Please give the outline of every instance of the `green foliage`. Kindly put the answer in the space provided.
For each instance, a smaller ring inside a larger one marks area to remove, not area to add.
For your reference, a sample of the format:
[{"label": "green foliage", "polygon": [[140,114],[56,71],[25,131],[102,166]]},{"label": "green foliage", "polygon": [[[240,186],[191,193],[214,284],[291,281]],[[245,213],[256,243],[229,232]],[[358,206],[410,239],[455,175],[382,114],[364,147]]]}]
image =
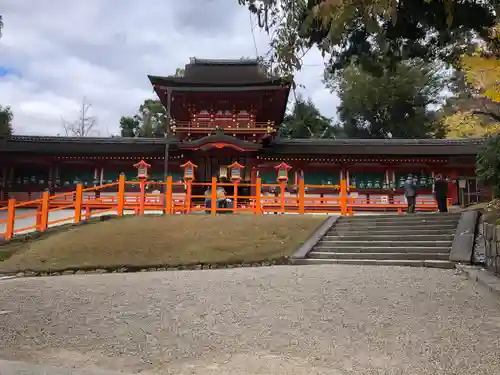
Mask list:
[{"label": "green foliage", "polygon": [[483,183],[493,189],[495,198],[500,196],[500,134],[491,135],[486,141],[477,157],[476,166],[476,174]]},{"label": "green foliage", "polygon": [[280,129],[280,136],[287,138],[331,138],[340,133],[340,128],[333,126],[330,119],[324,116],[322,116],[320,112],[310,99],[306,101],[301,97],[299,96],[294,104],[292,111],[286,115]]},{"label": "green foliage", "polygon": [[430,61],[440,58],[453,63],[469,46],[474,37],[486,37],[487,29],[495,23],[495,0],[478,1],[474,0],[453,1],[449,0],[318,0],[299,1],[293,0],[271,0],[263,2],[252,0],[238,0],[240,4],[244,5],[259,18],[259,25],[271,33],[272,57],[280,74],[291,74],[302,66],[301,58],[307,49],[314,45],[318,46],[322,52],[330,56],[329,70],[336,71],[350,65],[353,58],[367,70],[372,66],[387,65],[414,58],[421,58]]},{"label": "green foliage", "polygon": [[13,114],[11,109],[8,105],[4,107],[0,105],[0,137],[12,135],[13,131],[12,122],[13,118]]},{"label": "green foliage", "polygon": [[339,108],[339,115],[344,127],[347,136],[359,138],[421,138],[442,136],[443,132],[437,125],[435,119],[435,112],[429,109],[429,105],[440,103],[440,93],[445,83],[440,74],[434,67],[421,61],[414,60],[409,62],[401,63],[390,69],[385,67],[378,76],[353,63],[345,69],[338,83],[333,77],[327,77],[327,85],[338,90],[341,101]]},{"label": "green foliage", "polygon": [[142,105],[140,106],[137,114],[131,117],[129,116],[123,116],[120,120],[121,137],[164,137],[166,126],[166,111],[162,104],[159,100],[146,99]]},{"label": "green foliage", "polygon": [[122,137],[139,137],[140,135],[140,130],[141,126],[139,116],[137,115],[133,115],[135,116],[122,116],[120,120],[120,124],[121,134]]}]

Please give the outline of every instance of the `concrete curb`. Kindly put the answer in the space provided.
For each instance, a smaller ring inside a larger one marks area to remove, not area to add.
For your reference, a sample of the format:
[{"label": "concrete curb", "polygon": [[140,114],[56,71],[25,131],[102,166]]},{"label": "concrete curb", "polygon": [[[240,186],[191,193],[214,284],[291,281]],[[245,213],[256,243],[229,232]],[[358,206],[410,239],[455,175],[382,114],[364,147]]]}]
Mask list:
[{"label": "concrete curb", "polygon": [[478,283],[488,288],[491,292],[496,293],[500,298],[500,277],[498,277],[484,269],[477,267],[458,265],[456,265],[457,270],[458,270],[465,274],[469,279]]},{"label": "concrete curb", "polygon": [[304,258],[321,239],[335,223],[339,220],[340,216],[329,216],[313,233],[296,251],[293,255],[291,259],[300,259]]},{"label": "concrete curb", "polygon": [[450,253],[450,261],[471,264],[474,249],[475,237],[479,215],[478,211],[466,211],[462,213],[457,226]]},{"label": "concrete curb", "polygon": [[0,276],[0,281],[2,281],[12,279],[18,277],[14,275],[10,276]]},{"label": "concrete curb", "polygon": [[118,266],[106,268],[97,268],[93,267],[79,268],[71,268],[58,270],[44,271],[24,270],[11,275],[3,276],[5,280],[13,278],[32,277],[64,276],[67,275],[85,275],[100,274],[123,273],[152,272],[170,271],[211,270],[256,267],[265,267],[274,266],[291,265],[291,258],[288,256],[281,256],[283,257],[269,259],[260,261],[246,262],[214,263],[203,263],[183,265],[168,265],[146,266],[139,267],[137,266]]}]

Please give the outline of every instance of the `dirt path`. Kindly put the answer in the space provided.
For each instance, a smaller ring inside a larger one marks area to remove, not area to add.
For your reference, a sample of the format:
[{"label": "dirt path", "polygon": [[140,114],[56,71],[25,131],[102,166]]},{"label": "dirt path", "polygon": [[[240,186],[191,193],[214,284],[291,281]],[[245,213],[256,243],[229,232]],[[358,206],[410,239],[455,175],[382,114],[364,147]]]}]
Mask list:
[{"label": "dirt path", "polygon": [[500,374],[500,299],[480,286],[449,270],[406,268],[335,266],[316,266],[256,268],[206,271],[183,271],[156,273],[115,274],[5,280],[0,283],[0,351],[0,359],[81,368],[147,374],[308,374]]}]

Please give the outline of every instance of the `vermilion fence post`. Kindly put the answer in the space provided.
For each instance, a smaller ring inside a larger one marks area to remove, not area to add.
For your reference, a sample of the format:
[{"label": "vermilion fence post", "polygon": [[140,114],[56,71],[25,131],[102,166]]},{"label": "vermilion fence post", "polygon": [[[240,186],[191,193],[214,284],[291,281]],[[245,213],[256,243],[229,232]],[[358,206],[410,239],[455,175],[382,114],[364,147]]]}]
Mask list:
[{"label": "vermilion fence post", "polygon": [[47,190],[45,191],[44,191],[42,196],[41,203],[40,221],[38,231],[43,232],[48,228],[49,214],[49,198],[50,194],[48,190]]},{"label": "vermilion fence post", "polygon": [[282,214],[285,213],[285,192],[286,182],[283,180],[281,180],[280,183],[280,210]]},{"label": "vermilion fence post", "polygon": [[142,180],[140,182],[140,188],[139,207],[139,215],[142,216],[144,215],[145,198],[145,182],[146,181]]},{"label": "vermilion fence post", "polygon": [[234,191],[233,202],[233,213],[235,213],[237,212],[238,198],[238,189],[239,183],[236,179],[233,183],[234,183],[233,187]]},{"label": "vermilion fence post", "polygon": [[214,177],[212,177],[211,186],[211,215],[215,215],[217,211],[217,179]]},{"label": "vermilion fence post", "polygon": [[119,177],[118,191],[117,202],[117,216],[123,216],[125,203],[125,176],[122,172]]},{"label": "vermilion fence post", "polygon": [[188,215],[191,211],[192,199],[192,180],[190,179],[189,178],[186,182],[185,202],[185,210]]},{"label": "vermilion fence post", "polygon": [[346,214],[347,216],[347,188],[346,181],[347,180],[343,179],[340,182],[340,190],[339,194],[340,202],[341,215],[345,216]]},{"label": "vermilion fence post", "polygon": [[39,204],[37,208],[36,217],[36,229],[37,231],[41,231],[41,226],[42,208],[42,199],[40,199],[39,202]]},{"label": "vermilion fence post", "polygon": [[298,204],[299,206],[299,214],[305,214],[305,188],[304,179],[300,177],[299,182],[298,196],[299,200]]},{"label": "vermilion fence post", "polygon": [[169,215],[172,211],[172,205],[173,195],[172,176],[168,176],[167,179],[166,183],[165,196],[165,206],[164,213]]},{"label": "vermilion fence post", "polygon": [[262,182],[260,177],[257,177],[256,179],[255,194],[255,200],[254,214],[260,214],[262,213],[261,206],[261,198]]},{"label": "vermilion fence post", "polygon": [[74,223],[77,224],[81,221],[82,202],[83,200],[83,188],[82,184],[77,184],[75,192],[74,207]]},{"label": "vermilion fence post", "polygon": [[16,202],[15,198],[11,198],[8,202],[8,214],[6,226],[6,231],[5,236],[6,240],[10,240],[13,238],[14,234],[15,225],[16,207]]}]

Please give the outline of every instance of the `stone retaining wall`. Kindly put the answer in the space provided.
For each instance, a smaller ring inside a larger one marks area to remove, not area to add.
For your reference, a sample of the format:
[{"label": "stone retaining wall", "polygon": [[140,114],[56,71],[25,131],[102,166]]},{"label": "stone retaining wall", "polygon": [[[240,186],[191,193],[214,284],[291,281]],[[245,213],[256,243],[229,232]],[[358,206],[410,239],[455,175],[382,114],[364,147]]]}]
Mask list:
[{"label": "stone retaining wall", "polygon": [[500,274],[500,226],[496,226],[492,224],[484,223],[483,224],[484,241],[485,249],[485,258],[484,260],[486,268],[493,273]]}]

